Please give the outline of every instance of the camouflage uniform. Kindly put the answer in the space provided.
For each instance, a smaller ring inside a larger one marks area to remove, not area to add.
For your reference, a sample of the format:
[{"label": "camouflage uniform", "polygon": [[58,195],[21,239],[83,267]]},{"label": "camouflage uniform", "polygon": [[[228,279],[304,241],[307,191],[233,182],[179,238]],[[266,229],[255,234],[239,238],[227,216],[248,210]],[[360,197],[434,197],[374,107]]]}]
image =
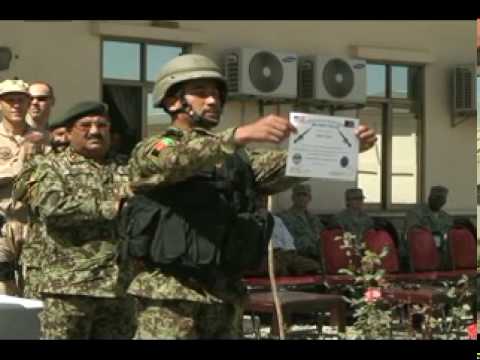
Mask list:
[{"label": "camouflage uniform", "polygon": [[408,256],[408,243],[406,239],[409,230],[414,227],[423,227],[431,230],[434,236],[441,255],[442,267],[445,268],[449,266],[449,255],[448,242],[446,241],[448,232],[453,226],[453,219],[449,214],[442,210],[434,213],[427,204],[418,204],[411,210],[406,215],[404,234],[405,238],[403,246],[400,250],[403,257]]},{"label": "camouflage uniform", "polygon": [[[193,276],[182,276],[178,274],[168,274],[157,268],[148,268],[138,274],[129,286],[128,292],[139,299],[137,338],[236,338],[241,336],[241,327],[239,323],[243,310],[242,306],[246,293],[240,279],[228,279],[214,285],[208,285]],[[142,142],[134,149],[129,166],[131,184],[133,192],[141,192],[157,187],[172,186],[194,175],[200,170],[210,169],[215,166],[221,166],[227,157],[233,154],[238,148],[234,141],[234,129],[228,129],[220,133],[215,134],[201,128],[194,128],[191,132],[171,127],[164,133],[152,137]],[[269,193],[282,191],[294,183],[305,180],[298,178],[286,178],[284,174],[286,159],[286,152],[276,151],[247,151],[251,166],[255,175],[257,190]]]},{"label": "camouflage uniform", "polygon": [[348,208],[342,211],[334,216],[331,221],[331,226],[340,226],[344,231],[349,232],[355,235],[355,241],[361,242],[366,231],[374,227],[374,223],[372,219],[365,211],[361,210],[356,210]]},{"label": "camouflage uniform", "polygon": [[315,259],[316,261],[320,261],[321,257],[320,246],[320,233],[325,229],[319,218],[308,211],[300,211],[292,207],[290,209],[280,213],[278,215],[282,220],[295,240],[295,244],[298,254]]},{"label": "camouflage uniform", "polygon": [[[41,233],[44,228],[38,218],[34,217],[30,213],[27,229],[27,235],[24,242],[20,256],[20,261],[24,283],[23,296],[27,298],[40,299],[41,295],[38,289],[38,285],[39,279],[42,273],[41,268],[41,259],[40,255],[41,249],[41,240],[46,235]],[[54,151],[51,147],[47,147],[45,154],[37,154],[25,163],[20,173],[14,182],[12,196],[15,202],[21,202],[28,206],[29,200],[29,195],[27,191],[30,182],[34,179],[32,176],[37,166],[43,162],[49,163],[59,152]]]},{"label": "camouflage uniform", "polygon": [[63,153],[37,164],[27,188],[32,213],[41,223],[39,231],[43,237],[39,240],[42,277],[38,279],[38,289],[45,300],[45,307],[40,316],[42,334],[44,338],[128,338],[133,335],[133,325],[134,317],[132,303],[125,297],[125,289],[131,277],[129,264],[119,259],[119,240],[116,218],[121,198],[126,197],[129,192],[127,166],[113,157],[108,157],[103,165],[74,152],[70,147]]}]

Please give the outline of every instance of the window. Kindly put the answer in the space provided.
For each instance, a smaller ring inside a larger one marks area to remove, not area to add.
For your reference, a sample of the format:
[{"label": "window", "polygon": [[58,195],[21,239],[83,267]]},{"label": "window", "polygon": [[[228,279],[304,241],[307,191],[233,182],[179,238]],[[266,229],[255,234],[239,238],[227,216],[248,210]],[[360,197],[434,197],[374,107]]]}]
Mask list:
[{"label": "window", "polygon": [[161,109],[154,108],[152,102],[152,94],[157,74],[160,68],[167,62],[173,58],[187,52],[187,45],[183,44],[158,43],[151,43],[117,40],[119,39],[103,39],[102,44],[102,87],[103,101],[109,105],[112,121],[113,145],[120,152],[129,154],[135,144],[145,136],[149,136],[162,130],[169,125],[169,116]]},{"label": "window", "polygon": [[419,191],[421,182],[420,163],[422,115],[423,103],[422,95],[423,77],[423,67],[399,64],[388,64],[368,63],[367,68],[367,105],[359,111],[358,115],[362,122],[375,129],[378,135],[377,146],[359,156],[359,168],[358,185],[365,190],[368,207],[384,210],[399,208],[403,206],[414,204],[420,199]]}]

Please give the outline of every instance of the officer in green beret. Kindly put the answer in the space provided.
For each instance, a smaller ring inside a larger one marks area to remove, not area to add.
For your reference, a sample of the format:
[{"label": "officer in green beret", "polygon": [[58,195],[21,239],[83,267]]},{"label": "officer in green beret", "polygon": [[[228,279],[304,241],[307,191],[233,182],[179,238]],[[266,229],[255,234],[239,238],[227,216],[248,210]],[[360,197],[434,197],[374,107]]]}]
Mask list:
[{"label": "officer in green beret", "polygon": [[349,232],[355,235],[355,241],[360,244],[366,232],[374,227],[374,223],[373,220],[363,209],[365,197],[361,188],[350,188],[345,191],[345,195],[346,209],[335,215],[331,220],[330,225],[334,227],[341,227],[345,232]]},{"label": "officer in green beret", "polygon": [[70,144],[67,127],[61,124],[56,124],[55,121],[48,121],[48,129],[50,137],[50,145],[53,151],[57,153],[63,152],[68,146]]},{"label": "officer in green beret", "polygon": [[118,257],[120,240],[116,224],[117,216],[129,194],[127,163],[110,154],[110,122],[107,105],[94,101],[77,103],[51,126],[66,126],[71,145],[65,151],[42,162],[36,166],[27,185],[27,198],[33,221],[38,223],[39,232],[42,236],[38,257],[42,260],[40,264],[42,275],[38,280],[37,290],[44,300],[44,309],[40,315],[42,337],[48,339],[89,339],[96,338],[107,339],[130,338],[134,332],[134,316],[132,303],[125,295],[130,269],[129,264]]},{"label": "officer in green beret", "polygon": [[[427,203],[418,204],[411,210],[407,213],[405,222],[404,235],[406,239],[409,230],[415,227],[424,228],[431,230],[435,240],[435,243],[441,255],[442,263],[441,267],[445,268],[449,266],[449,253],[447,239],[448,232],[453,226],[453,217],[442,209],[447,202],[448,188],[440,185],[431,187]],[[408,251],[408,243],[405,239],[402,251],[403,255],[407,257]]]}]

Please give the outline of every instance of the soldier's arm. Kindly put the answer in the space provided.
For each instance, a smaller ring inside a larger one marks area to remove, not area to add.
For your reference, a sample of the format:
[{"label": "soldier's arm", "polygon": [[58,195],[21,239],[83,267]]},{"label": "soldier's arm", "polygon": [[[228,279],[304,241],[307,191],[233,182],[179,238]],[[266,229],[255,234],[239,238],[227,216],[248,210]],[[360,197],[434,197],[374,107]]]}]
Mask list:
[{"label": "soldier's arm", "polygon": [[184,133],[183,137],[168,136],[158,137],[152,138],[138,145],[131,155],[129,172],[132,190],[136,192],[159,186],[164,186],[186,180],[200,170],[222,163],[228,156],[234,153],[238,146],[234,140],[234,128],[215,134],[195,128],[191,133]]},{"label": "soldier's arm", "polygon": [[27,192],[27,187],[33,173],[36,167],[43,159],[43,155],[36,155],[31,158],[24,163],[22,169],[17,177],[15,178],[12,189],[12,198],[14,201],[18,201],[26,203],[29,200],[26,198]]},{"label": "soldier's arm", "polygon": [[287,151],[283,150],[274,150],[270,151],[260,150],[254,150],[246,149],[254,173],[258,191],[262,193],[271,194],[279,193],[288,189],[297,184],[308,180],[308,178],[293,177],[289,177],[285,175],[287,155]]},{"label": "soldier's arm", "polygon": [[75,189],[75,192],[69,191],[66,187],[60,174],[56,172],[55,166],[55,162],[45,164],[38,165],[27,186],[27,190],[29,193],[30,200],[29,204],[33,212],[39,216],[41,221],[45,221],[49,226],[62,227],[77,226],[82,224],[91,223],[97,223],[107,221],[114,219],[118,212],[120,207],[120,199],[104,200],[96,193],[87,189]]}]

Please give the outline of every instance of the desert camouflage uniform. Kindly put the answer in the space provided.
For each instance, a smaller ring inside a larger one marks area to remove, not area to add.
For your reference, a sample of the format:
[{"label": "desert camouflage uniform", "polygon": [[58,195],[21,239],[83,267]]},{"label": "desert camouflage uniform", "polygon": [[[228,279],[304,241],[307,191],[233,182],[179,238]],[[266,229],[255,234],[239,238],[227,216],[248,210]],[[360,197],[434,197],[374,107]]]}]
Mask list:
[{"label": "desert camouflage uniform", "polygon": [[[24,138],[35,130],[27,126],[23,135],[13,135],[5,129],[3,122],[0,122],[0,215],[6,217],[7,221],[1,230],[0,235],[0,268],[6,264],[16,268],[18,264],[18,260],[26,234],[27,229],[26,225],[27,221],[27,209],[22,203],[15,203],[12,199],[12,189],[14,180],[21,170],[23,165],[33,154],[44,152],[44,146],[40,144],[34,145]],[[11,289],[6,289],[4,282],[0,281],[0,294],[6,293],[10,295],[14,295]],[[21,289],[21,282],[19,286]]]},{"label": "desert camouflage uniform", "polygon": [[131,279],[129,264],[119,258],[120,241],[116,219],[121,198],[126,197],[129,193],[127,166],[110,156],[103,165],[74,152],[70,147],[63,153],[40,163],[36,167],[27,188],[32,214],[41,224],[40,232],[44,237],[39,240],[42,276],[38,280],[38,291],[42,293],[45,303],[44,311],[40,314],[42,337],[47,338],[75,339],[98,338],[131,338],[134,330],[134,315],[131,300],[125,297],[126,286]]},{"label": "desert camouflage uniform", "polygon": [[[181,276],[177,274],[168,274],[157,268],[148,268],[136,276],[127,291],[139,299],[138,328],[135,338],[236,338],[241,336],[241,322],[246,291],[239,279],[227,279],[222,283],[208,285],[193,276]],[[200,128],[195,128],[189,132],[171,127],[165,132],[145,140],[134,149],[129,166],[131,185],[134,192],[140,192],[157,187],[171,186],[190,177],[199,171],[222,165],[226,158],[237,150],[234,140],[234,128],[215,134]],[[255,177],[257,190],[269,193],[283,191],[294,183],[306,180],[298,178],[285,178],[284,173],[287,152],[277,151],[247,151]]]}]

